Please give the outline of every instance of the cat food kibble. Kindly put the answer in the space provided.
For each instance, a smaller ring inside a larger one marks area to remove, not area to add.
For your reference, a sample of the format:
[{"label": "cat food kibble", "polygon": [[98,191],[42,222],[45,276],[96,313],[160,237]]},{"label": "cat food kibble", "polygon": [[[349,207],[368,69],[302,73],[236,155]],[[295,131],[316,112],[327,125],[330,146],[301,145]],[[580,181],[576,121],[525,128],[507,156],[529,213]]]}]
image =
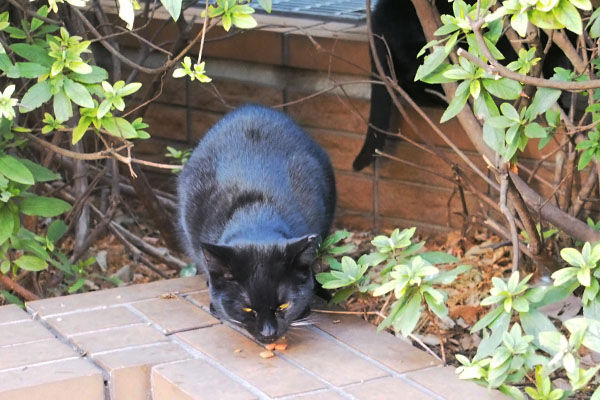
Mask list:
[{"label": "cat food kibble", "polygon": [[275,349],[276,348],[276,344],[275,343],[271,343],[269,344],[268,344],[264,346],[266,350],[271,351]]},{"label": "cat food kibble", "polygon": [[276,345],[275,343],[274,349],[278,351],[283,351],[287,349],[288,345],[287,343],[277,343]]},{"label": "cat food kibble", "polygon": [[266,359],[268,359],[274,357],[275,355],[276,354],[269,350],[265,351],[264,351],[259,354],[261,358]]}]

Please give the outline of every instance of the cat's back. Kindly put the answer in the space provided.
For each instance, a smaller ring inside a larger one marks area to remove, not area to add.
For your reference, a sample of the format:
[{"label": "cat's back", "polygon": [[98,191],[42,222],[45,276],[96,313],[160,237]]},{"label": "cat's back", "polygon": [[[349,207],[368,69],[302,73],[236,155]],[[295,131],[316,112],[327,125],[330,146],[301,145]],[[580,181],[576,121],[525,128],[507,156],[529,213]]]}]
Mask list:
[{"label": "cat's back", "polygon": [[246,105],[232,111],[211,128],[198,145],[180,175],[178,185],[182,225],[208,241],[215,241],[228,226],[232,215],[245,206],[261,204],[271,208],[283,222],[293,225],[301,219],[310,232],[323,233],[330,227],[335,205],[335,187],[332,167],[324,150],[317,144],[285,114],[262,106]]}]

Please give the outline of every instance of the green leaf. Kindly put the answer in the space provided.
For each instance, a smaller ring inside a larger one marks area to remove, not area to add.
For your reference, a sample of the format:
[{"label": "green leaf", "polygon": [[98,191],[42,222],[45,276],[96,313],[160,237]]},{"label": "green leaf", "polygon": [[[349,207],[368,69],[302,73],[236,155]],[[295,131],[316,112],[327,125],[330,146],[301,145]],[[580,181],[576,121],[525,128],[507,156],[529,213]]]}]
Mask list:
[{"label": "green leaf", "polygon": [[196,264],[187,264],[180,272],[180,277],[184,277],[195,276],[197,273],[197,269],[195,265]]},{"label": "green leaf", "polygon": [[419,293],[415,293],[406,304],[406,305],[399,314],[399,316],[395,319],[393,324],[395,329],[400,331],[403,336],[408,336],[408,334],[412,333],[418,322],[419,318],[421,314],[421,301]]},{"label": "green leaf", "polygon": [[[50,68],[37,63],[27,62],[17,62],[16,65],[18,72],[19,76],[17,77],[30,78],[28,79],[37,78],[50,72]],[[8,76],[11,77],[18,78],[13,76]]]},{"label": "green leaf", "polygon": [[579,13],[575,7],[567,0],[560,0],[558,4],[552,9],[552,13],[556,19],[568,29],[577,34],[580,35],[582,34],[582,22]]},{"label": "green leaf", "polygon": [[7,291],[5,290],[0,290],[0,295],[9,303],[14,304],[23,309],[25,308],[24,304],[18,297],[13,295]]},{"label": "green leaf", "polygon": [[356,286],[354,285],[342,289],[336,292],[334,296],[333,296],[331,300],[334,304],[338,304],[345,301],[353,294],[357,291]]},{"label": "green leaf", "polygon": [[84,116],[80,118],[80,119],[77,126],[73,129],[72,136],[72,143],[75,144],[79,142],[86,132],[92,122],[92,119],[86,116]]},{"label": "green leaf", "polygon": [[527,124],[525,127],[525,135],[529,138],[542,138],[546,137],[547,133],[544,127],[537,123],[533,122],[534,123]]},{"label": "green leaf", "polygon": [[54,95],[53,107],[56,119],[59,122],[63,122],[69,119],[73,116],[73,112],[71,102],[69,98],[63,89],[58,92]]},{"label": "green leaf", "polygon": [[447,56],[447,54],[443,47],[435,47],[433,52],[425,57],[424,62],[418,69],[414,79],[415,81],[420,80],[430,74],[440,66]]},{"label": "green leaf", "polygon": [[445,303],[437,303],[433,297],[428,293],[424,293],[424,297],[431,311],[433,311],[438,317],[442,319],[445,318],[448,314],[448,310],[444,304]]},{"label": "green leaf", "polygon": [[86,84],[90,84],[99,83],[108,79],[108,74],[106,70],[100,67],[95,66],[91,66],[92,70],[90,73],[86,74],[72,73],[68,74],[68,77],[73,80]]},{"label": "green leaf", "polygon": [[173,19],[173,20],[177,21],[181,13],[182,0],[161,0],[161,2],[165,8],[169,13]]},{"label": "green leaf", "polygon": [[137,132],[129,122],[123,118],[109,116],[102,119],[102,125],[104,129],[114,136],[127,139],[137,138],[138,136]]},{"label": "green leaf", "polygon": [[74,81],[70,79],[65,79],[64,84],[65,92],[70,99],[79,106],[89,108],[94,108],[94,102],[88,90],[81,84]]},{"label": "green leaf", "polygon": [[588,11],[592,10],[592,5],[590,1],[591,0],[570,0],[571,4],[572,4],[579,9]]},{"label": "green leaf", "polygon": [[43,166],[33,162],[27,159],[19,158],[18,160],[27,167],[27,168],[31,173],[36,183],[37,182],[47,182],[62,179],[60,174],[54,172]]},{"label": "green leaf", "polygon": [[35,272],[47,269],[48,265],[46,261],[38,257],[29,255],[23,255],[15,260],[14,264],[24,270],[31,271]]},{"label": "green leaf", "polygon": [[504,313],[503,307],[497,307],[489,312],[484,316],[472,327],[471,332],[472,333],[476,332],[486,327],[495,321],[500,315]]},{"label": "green leaf", "polygon": [[23,214],[32,216],[53,217],[57,216],[71,209],[71,205],[63,200],[57,198],[37,196],[27,196],[21,203],[19,208]]},{"label": "green leaf", "polygon": [[545,332],[556,331],[556,329],[547,316],[536,310],[531,309],[527,312],[519,314],[522,327],[525,333],[534,337],[534,344],[548,353],[551,349],[540,343],[539,337],[541,332]]},{"label": "green leaf", "polygon": [[251,29],[257,26],[257,22],[251,15],[245,14],[232,14],[231,19],[232,24],[237,27],[241,29]]},{"label": "green leaf", "polygon": [[69,295],[70,294],[77,292],[84,284],[86,280],[85,278],[79,278],[73,285],[69,286],[68,291]]},{"label": "green leaf", "polygon": [[67,232],[68,226],[61,220],[54,220],[48,228],[47,232],[47,236],[50,241],[54,243],[61,239],[63,235]]},{"label": "green leaf", "polygon": [[26,93],[22,99],[20,103],[20,108],[21,112],[28,112],[33,110],[39,107],[43,104],[50,100],[52,96],[51,86],[48,81],[42,81],[32,86]]},{"label": "green leaf", "polygon": [[547,111],[559,98],[562,93],[560,90],[547,88],[538,88],[531,104],[527,110],[526,115],[529,120],[533,120],[538,115]]},{"label": "green leaf", "polygon": [[482,79],[483,85],[488,92],[497,97],[506,100],[513,100],[519,98],[522,90],[520,83],[506,78],[502,78],[500,79]]},{"label": "green leaf", "polygon": [[542,12],[535,9],[530,9],[528,12],[528,16],[531,23],[543,29],[559,29],[564,28],[564,25],[559,22],[554,16],[552,12]]},{"label": "green leaf", "polygon": [[470,270],[472,266],[466,265],[461,265],[449,271],[443,271],[441,272],[431,280],[431,284],[449,284],[454,281],[457,276],[466,272]]},{"label": "green leaf", "polygon": [[27,167],[17,159],[15,157],[8,155],[0,155],[0,174],[13,181],[27,185],[33,185],[35,182],[33,176]]},{"label": "green leaf", "polygon": [[437,251],[430,251],[432,252],[427,252],[419,254],[424,260],[432,264],[445,264],[454,263],[459,261],[459,259],[445,252]]},{"label": "green leaf", "polygon": [[258,2],[263,9],[268,13],[271,13],[272,7],[272,0],[258,0]]},{"label": "green leaf", "polygon": [[590,162],[592,159],[594,155],[594,149],[590,149],[583,152],[582,153],[578,162],[578,170],[580,171],[584,169]]},{"label": "green leaf", "polygon": [[457,88],[454,97],[448,107],[443,114],[440,121],[441,123],[445,122],[449,120],[458,114],[464,107],[469,97],[470,81],[463,81]]},{"label": "green leaf", "polygon": [[50,67],[55,60],[48,55],[48,51],[40,46],[36,45],[32,45],[23,43],[10,44],[10,48],[17,54],[23,58],[29,61],[44,65],[45,66]]},{"label": "green leaf", "polygon": [[0,210],[0,245],[4,244],[13,233],[14,223],[15,218],[13,214],[7,206],[3,206]]}]

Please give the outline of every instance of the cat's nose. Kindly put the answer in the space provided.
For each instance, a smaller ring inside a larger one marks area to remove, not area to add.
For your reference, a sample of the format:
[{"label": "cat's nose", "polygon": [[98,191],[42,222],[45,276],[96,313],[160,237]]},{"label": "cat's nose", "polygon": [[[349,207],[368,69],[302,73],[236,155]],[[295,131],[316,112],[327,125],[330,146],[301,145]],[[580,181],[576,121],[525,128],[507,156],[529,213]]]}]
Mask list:
[{"label": "cat's nose", "polygon": [[272,341],[276,339],[277,329],[276,327],[269,323],[265,323],[259,332],[263,339],[268,341]]}]

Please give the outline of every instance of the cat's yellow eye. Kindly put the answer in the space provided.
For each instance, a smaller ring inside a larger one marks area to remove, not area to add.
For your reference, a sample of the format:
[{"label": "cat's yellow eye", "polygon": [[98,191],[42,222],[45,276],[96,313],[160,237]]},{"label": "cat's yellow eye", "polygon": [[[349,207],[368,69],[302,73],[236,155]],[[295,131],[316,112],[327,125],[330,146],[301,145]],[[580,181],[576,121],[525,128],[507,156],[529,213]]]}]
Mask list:
[{"label": "cat's yellow eye", "polygon": [[250,308],[242,308],[243,311],[248,313],[254,311]]},{"label": "cat's yellow eye", "polygon": [[278,308],[279,310],[283,310],[287,309],[290,305],[289,301],[288,303],[281,304]]}]

